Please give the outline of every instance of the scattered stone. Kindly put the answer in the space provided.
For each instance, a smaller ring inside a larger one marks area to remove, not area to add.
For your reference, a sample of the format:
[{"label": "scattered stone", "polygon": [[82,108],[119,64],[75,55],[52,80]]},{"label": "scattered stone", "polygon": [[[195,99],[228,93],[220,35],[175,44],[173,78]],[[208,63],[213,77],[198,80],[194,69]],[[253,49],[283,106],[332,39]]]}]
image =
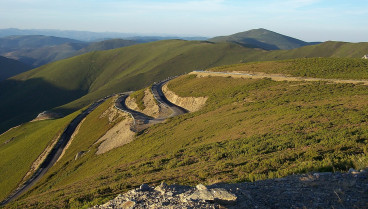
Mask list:
[{"label": "scattered stone", "polygon": [[155,190],[161,192],[163,195],[165,193],[168,188],[168,185],[164,182],[162,182],[159,186],[155,187]]},{"label": "scattered stone", "polygon": [[142,188],[152,188],[147,185],[127,192],[119,195],[114,199],[102,205],[93,207],[95,209],[145,208],[158,208],[171,209],[194,208],[226,208],[230,209],[247,208],[337,208],[345,209],[352,208],[368,208],[368,173],[366,169],[353,175],[350,173],[315,173],[287,176],[280,181],[275,179],[271,179],[262,181],[238,183],[239,184],[217,184],[206,186],[200,184],[195,187],[191,187],[176,185],[168,185],[163,182],[158,186],[147,191],[143,191]]},{"label": "scattered stone", "polygon": [[133,201],[130,200],[125,202],[122,204],[122,209],[131,209],[137,204]]}]

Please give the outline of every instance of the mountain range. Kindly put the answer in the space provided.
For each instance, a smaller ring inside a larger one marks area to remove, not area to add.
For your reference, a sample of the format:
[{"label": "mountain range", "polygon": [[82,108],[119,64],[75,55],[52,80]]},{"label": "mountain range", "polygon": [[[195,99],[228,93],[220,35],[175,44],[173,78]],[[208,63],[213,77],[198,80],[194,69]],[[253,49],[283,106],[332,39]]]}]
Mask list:
[{"label": "mountain range", "polygon": [[0,54],[6,57],[20,61],[31,66],[36,67],[55,61],[78,55],[92,51],[105,50],[137,44],[138,42],[129,40],[117,39],[88,43],[90,42],[84,42],[72,39],[55,37],[38,35],[27,36],[12,36],[0,38]]}]

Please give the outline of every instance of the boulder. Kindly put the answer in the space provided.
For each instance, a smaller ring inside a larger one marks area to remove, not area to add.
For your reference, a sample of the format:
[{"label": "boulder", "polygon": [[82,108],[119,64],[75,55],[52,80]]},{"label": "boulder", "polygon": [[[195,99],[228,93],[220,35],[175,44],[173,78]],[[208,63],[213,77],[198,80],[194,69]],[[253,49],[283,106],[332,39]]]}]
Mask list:
[{"label": "boulder", "polygon": [[202,186],[201,184],[196,186],[197,190],[192,194],[190,196],[186,197],[184,201],[196,201],[215,202],[221,204],[233,204],[236,202],[237,198],[235,195],[230,193],[224,189],[220,188],[208,189],[203,184]]}]

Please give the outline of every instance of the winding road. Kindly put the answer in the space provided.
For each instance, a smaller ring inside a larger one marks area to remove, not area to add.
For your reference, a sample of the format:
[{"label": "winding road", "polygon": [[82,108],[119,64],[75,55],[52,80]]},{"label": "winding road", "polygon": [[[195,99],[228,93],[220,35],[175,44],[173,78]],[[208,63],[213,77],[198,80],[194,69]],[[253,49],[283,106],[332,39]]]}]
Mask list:
[{"label": "winding road", "polygon": [[157,102],[163,105],[164,105],[172,110],[172,114],[170,116],[162,118],[154,118],[144,114],[138,111],[133,110],[127,107],[125,103],[126,100],[129,95],[129,93],[124,93],[116,100],[115,107],[120,110],[129,114],[134,119],[134,123],[132,127],[131,126],[131,131],[138,132],[144,129],[148,126],[153,124],[160,123],[164,121],[168,118],[183,114],[188,112],[187,110],[183,108],[172,103],[167,99],[162,91],[162,86],[172,79],[166,79],[166,80],[156,83],[152,85],[151,90]]},{"label": "winding road", "polygon": [[[26,192],[36,184],[58,160],[70,139],[72,135],[75,131],[77,127],[84,118],[101,104],[109,97],[104,98],[96,102],[91,105],[85,110],[70,122],[70,123],[59,138],[58,141],[49,153],[38,169],[36,171],[27,181],[22,184],[8,196],[5,200],[0,203],[0,207],[14,200]],[[126,106],[125,102],[127,98],[130,94],[130,92],[120,94],[118,98],[115,102],[115,107],[120,110],[125,112],[131,115],[134,120],[132,131],[137,132],[144,129],[149,125],[160,123],[164,121],[168,118],[183,114],[189,112],[183,108],[172,103],[167,99],[162,91],[162,86],[173,78],[167,79],[158,83],[153,84],[151,89],[155,99],[161,104],[166,106],[172,110],[172,114],[170,116],[163,118],[154,118],[146,115],[142,113],[131,109]]]},{"label": "winding road", "polygon": [[91,112],[106,100],[107,96],[105,99],[102,99],[94,103],[76,117],[71,122],[67,127],[59,138],[57,142],[40,166],[32,176],[26,182],[22,184],[8,196],[5,200],[0,203],[0,206],[2,206],[17,198],[23,194],[27,191],[39,181],[46,173],[56,162],[61,155],[65,147],[69,141],[76,128],[83,119]]}]

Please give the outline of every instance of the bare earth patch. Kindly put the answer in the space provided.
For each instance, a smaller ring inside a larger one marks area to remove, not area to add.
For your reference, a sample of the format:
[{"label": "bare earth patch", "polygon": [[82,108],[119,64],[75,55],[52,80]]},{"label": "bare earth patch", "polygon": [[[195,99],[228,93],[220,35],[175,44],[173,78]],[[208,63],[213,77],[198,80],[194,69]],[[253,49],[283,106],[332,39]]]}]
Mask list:
[{"label": "bare earth patch", "polygon": [[[132,123],[133,125],[133,120],[128,114],[123,112],[119,110],[114,107],[114,102],[113,102],[109,108],[99,117],[101,118],[108,117],[110,123],[116,122],[122,118],[124,118],[104,134],[100,139],[99,138],[95,144],[101,143],[98,148],[96,155],[102,154],[116,148],[128,143],[134,140],[135,134],[131,129]],[[115,101],[117,99],[115,98],[112,100]]]},{"label": "bare earth patch", "polygon": [[49,111],[45,111],[40,113],[39,113],[37,117],[30,122],[32,122],[44,120],[53,119],[61,118],[62,116],[61,114]]},{"label": "bare earth patch", "polygon": [[308,82],[315,81],[324,81],[334,83],[346,83],[359,84],[368,85],[368,81],[366,80],[341,79],[327,79],[321,78],[299,77],[293,77],[288,75],[278,74],[269,74],[261,72],[240,71],[224,72],[218,72],[205,71],[201,72],[192,72],[189,74],[193,74],[198,76],[196,77],[200,77],[217,76],[222,77],[243,78],[251,78],[256,79],[269,78],[275,81],[310,81]]},{"label": "bare earth patch", "polygon": [[197,111],[202,108],[205,104],[208,98],[209,97],[180,97],[173,92],[168,89],[167,84],[165,84],[162,88],[162,90],[168,100],[172,103],[178,106],[182,107],[191,112]]},{"label": "bare earth patch", "polygon": [[135,133],[132,131],[130,129],[132,122],[133,122],[131,118],[127,116],[127,117],[112,128],[103,136],[95,143],[101,143],[96,153],[97,155],[102,154],[109,151],[113,149],[129,143],[134,140]]}]

